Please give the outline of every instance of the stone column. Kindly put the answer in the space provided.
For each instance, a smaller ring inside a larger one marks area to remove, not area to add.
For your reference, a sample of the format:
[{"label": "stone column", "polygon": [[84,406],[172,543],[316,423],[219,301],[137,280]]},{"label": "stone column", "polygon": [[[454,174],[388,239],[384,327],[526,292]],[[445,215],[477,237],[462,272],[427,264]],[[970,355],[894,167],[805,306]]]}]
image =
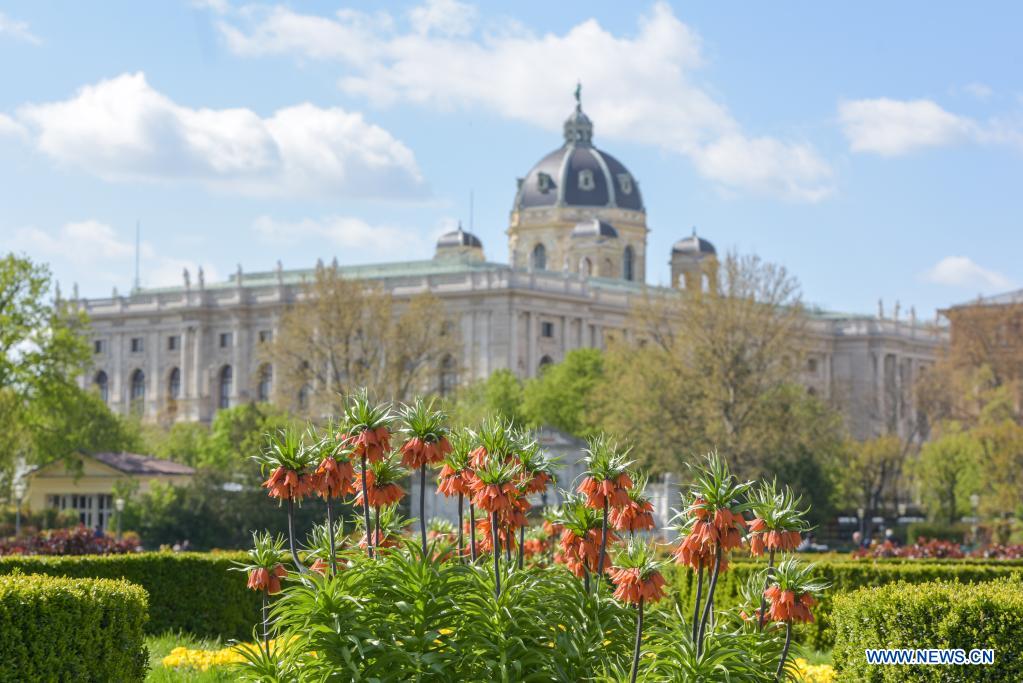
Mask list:
[{"label": "stone column", "polygon": [[537,326],[536,313],[533,311],[529,311],[527,321],[527,339],[528,349],[526,377],[533,377],[536,375],[537,355]]},{"label": "stone column", "polygon": [[509,354],[508,367],[513,373],[518,374],[518,312],[511,304],[509,307]]}]

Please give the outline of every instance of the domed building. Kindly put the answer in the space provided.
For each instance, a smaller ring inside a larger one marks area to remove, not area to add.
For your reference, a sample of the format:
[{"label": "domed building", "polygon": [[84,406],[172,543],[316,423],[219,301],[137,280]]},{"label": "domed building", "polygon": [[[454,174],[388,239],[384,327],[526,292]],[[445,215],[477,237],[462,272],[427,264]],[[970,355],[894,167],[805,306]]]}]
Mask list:
[{"label": "domed building", "polygon": [[[578,88],[574,110],[565,122],[562,145],[542,157],[518,182],[508,224],[508,263],[486,261],[482,239],[461,226],[438,237],[434,254],[421,260],[336,266],[343,276],[376,282],[399,301],[428,290],[443,302],[462,350],[425,367],[421,391],[446,392],[506,368],[522,379],[532,377],[576,348],[603,348],[610,334],[629,340],[643,337],[631,313],[642,298],[713,294],[719,281],[717,249],[694,230],[654,258],[670,260],[670,287],[647,284],[647,212],[638,180],[620,160],[594,145],[594,123],[583,110]],[[201,271],[193,282],[186,270],[181,286],[135,290],[129,295],[81,301],[91,323],[93,366],[81,379],[82,387],[94,387],[111,409],[156,420],[173,410],[173,419],[209,422],[219,409],[251,401],[289,401],[275,382],[275,371],[259,354],[259,344],[274,338],[281,312],[303,295],[303,284],[315,276],[314,268],[285,269],[279,264],[273,271],[238,273],[223,282],[205,282]],[[845,409],[851,431],[858,436],[911,429],[916,416],[897,395],[929,364],[944,341],[914,321],[813,310],[808,311],[807,363],[803,379],[818,395]],[[680,216],[664,232],[678,235],[684,217]]]},{"label": "domed building", "polygon": [[718,265],[716,249],[709,241],[698,236],[694,227],[691,236],[678,240],[672,247],[670,263],[672,286],[690,291],[716,291]]},{"label": "domed building", "polygon": [[[544,157],[519,181],[509,224],[509,261],[513,267],[536,271],[549,270],[580,274],[584,276],[643,282],[646,276],[645,262],[647,233],[646,216],[638,181],[619,160],[593,145],[593,123],[582,109],[580,91],[577,87],[575,110],[564,123],[564,143]],[[591,234],[586,230],[588,225],[598,226],[597,231]]]},{"label": "domed building", "polygon": [[464,231],[460,222],[457,229],[443,234],[438,239],[434,259],[439,260],[452,259],[485,262],[482,242],[477,236],[469,232]]}]

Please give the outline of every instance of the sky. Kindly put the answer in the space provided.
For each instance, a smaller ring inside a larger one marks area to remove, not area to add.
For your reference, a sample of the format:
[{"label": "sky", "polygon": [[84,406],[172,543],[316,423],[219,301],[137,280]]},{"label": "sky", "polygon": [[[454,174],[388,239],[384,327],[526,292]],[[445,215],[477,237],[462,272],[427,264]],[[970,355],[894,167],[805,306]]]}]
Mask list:
[{"label": "sky", "polygon": [[489,261],[507,262],[507,223],[518,178],[561,142],[561,124],[572,110],[574,85],[581,81],[583,107],[594,123],[594,142],[623,162],[638,181],[648,213],[647,282],[666,283],[671,244],[695,230],[723,252],[753,253],[784,266],[801,282],[804,301],[833,310],[874,314],[883,299],[886,315],[914,308],[923,319],[947,305],[1022,286],[1023,43],[1017,39],[1023,8],[1019,3],[881,3],[750,3],[738,11],[723,3],[615,2],[306,2],[254,4],[240,0],[168,0],[42,3],[0,2],[0,253],[12,250],[48,264],[65,291],[100,297],[132,288],[138,224],[142,286],[179,285],[183,269],[203,267],[207,282],[245,271],[310,267],[319,258],[353,264],[431,258],[436,237],[461,222],[481,237]]}]

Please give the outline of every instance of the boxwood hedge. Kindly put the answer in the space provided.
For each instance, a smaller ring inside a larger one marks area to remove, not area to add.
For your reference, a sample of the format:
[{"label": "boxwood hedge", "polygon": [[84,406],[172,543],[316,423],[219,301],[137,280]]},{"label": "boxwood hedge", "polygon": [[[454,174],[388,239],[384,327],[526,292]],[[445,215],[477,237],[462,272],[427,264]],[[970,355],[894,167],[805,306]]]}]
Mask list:
[{"label": "boxwood hedge", "polygon": [[36,681],[41,682],[74,681],[143,681],[148,665],[148,654],[144,643],[147,597],[143,589],[126,581],[99,579],[71,579],[38,575],[15,574],[0,577],[0,681]]},{"label": "boxwood hedge", "polygon": [[[835,645],[832,656],[841,681],[866,681],[872,683],[916,683],[946,681],[1017,682],[1023,679],[1023,582],[1018,576],[966,586],[950,581],[931,582],[913,585],[901,582],[877,588],[863,589],[835,597],[832,618],[834,623]],[[985,665],[873,665],[866,663],[865,648],[924,649],[994,649],[994,663]]]},{"label": "boxwood hedge", "polygon": [[124,579],[145,588],[149,595],[149,618],[146,629],[149,634],[181,630],[199,636],[246,639],[251,637],[251,629],[259,618],[260,603],[257,594],[245,588],[246,580],[244,573],[228,571],[233,560],[240,560],[245,556],[241,553],[165,553],[96,556],[9,556],[0,558],[0,575],[15,572],[84,578]]},{"label": "boxwood hedge", "polygon": [[[877,587],[899,582],[918,584],[938,580],[965,583],[987,582],[1004,577],[1023,574],[1023,569],[1015,563],[930,561],[920,560],[894,561],[889,560],[829,561],[817,562],[815,576],[831,585],[814,610],[815,622],[797,627],[796,636],[798,640],[818,650],[828,649],[835,642],[832,627],[832,605],[834,597],[864,587]],[[740,603],[740,591],[750,573],[765,568],[766,562],[734,562],[719,579],[715,597],[715,605],[723,609]],[[674,573],[673,583],[687,605],[691,607],[695,594],[695,573],[679,566]],[[813,557],[806,557],[807,561],[813,561]]]}]

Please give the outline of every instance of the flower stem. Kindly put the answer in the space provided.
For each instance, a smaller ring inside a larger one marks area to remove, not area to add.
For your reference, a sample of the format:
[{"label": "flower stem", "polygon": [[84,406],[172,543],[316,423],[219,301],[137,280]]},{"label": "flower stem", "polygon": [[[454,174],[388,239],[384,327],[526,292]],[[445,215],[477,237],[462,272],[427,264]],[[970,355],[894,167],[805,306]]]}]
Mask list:
[{"label": "flower stem", "polygon": [[785,641],[775,678],[776,683],[781,680],[781,679],[791,642],[792,628],[792,622],[789,618],[786,622],[786,632]]},{"label": "flower stem", "polygon": [[332,502],[328,492],[326,500],[326,508],[327,526],[329,541],[329,547],[330,575],[335,576],[336,558],[335,535],[332,513]]},{"label": "flower stem", "polygon": [[463,537],[463,510],[464,500],[463,493],[460,491],[458,495],[458,534],[457,538],[458,548],[458,556],[459,562],[463,562],[463,544],[464,546]]},{"label": "flower stem", "polygon": [[641,596],[637,608],[637,621],[631,675],[630,679],[631,683],[635,683],[637,679],[638,669],[638,664],[641,652],[641,644],[643,620],[643,612],[644,602]]},{"label": "flower stem", "polygon": [[517,568],[520,570],[524,567],[524,542],[525,526],[521,526],[519,530],[519,540],[518,557]]},{"label": "flower stem", "polygon": [[697,588],[692,621],[692,640],[695,645],[698,635],[698,630],[700,607],[703,585],[703,564],[701,560],[698,571],[697,578]]},{"label": "flower stem", "polygon": [[375,517],[374,532],[375,536],[374,541],[374,547],[379,548],[381,542],[380,517],[380,506],[377,506],[374,508],[375,512]]},{"label": "flower stem", "polygon": [[603,504],[603,513],[602,524],[601,543],[597,568],[597,575],[595,588],[599,589],[601,578],[603,575],[603,571],[606,554],[606,550],[608,531],[608,502],[605,496]]},{"label": "flower stem", "polygon": [[288,537],[290,550],[293,561],[299,574],[304,574],[308,572],[307,568],[303,565],[298,556],[295,545],[294,538],[294,498],[288,498],[287,516],[288,528]]},{"label": "flower stem", "polygon": [[713,600],[720,568],[722,551],[720,545],[717,545],[715,552],[715,562],[708,590],[707,598],[700,623],[697,646],[697,656],[701,655],[703,651],[703,645],[706,633],[706,628],[713,605]]},{"label": "flower stem", "polygon": [[363,505],[364,521],[367,543],[367,551],[368,557],[372,559],[374,557],[373,540],[373,529],[371,525],[367,483],[367,460],[364,453],[361,458],[361,478]]},{"label": "flower stem", "polygon": [[492,514],[491,521],[494,563],[495,581],[495,598],[499,598],[501,590],[500,579],[500,541],[498,531],[498,514],[495,510]]},{"label": "flower stem", "polygon": [[758,623],[758,630],[762,630],[765,622],[766,598],[764,594],[769,587],[773,577],[773,573],[775,554],[775,548],[770,548],[769,562],[763,590],[761,595],[760,608]]},{"label": "flower stem", "polygon": [[427,550],[427,532],[425,514],[425,499],[426,477],[426,465],[425,462],[421,464],[420,473],[420,517],[421,537],[423,557],[425,561]]},{"label": "flower stem", "polygon": [[270,657],[269,644],[269,622],[268,609],[269,605],[268,600],[268,595],[265,590],[262,593],[262,610],[263,642],[266,649],[267,656]]},{"label": "flower stem", "polygon": [[476,524],[475,521],[475,510],[474,505],[470,499],[469,513],[470,517],[470,545],[471,559],[474,564],[477,560]]}]

